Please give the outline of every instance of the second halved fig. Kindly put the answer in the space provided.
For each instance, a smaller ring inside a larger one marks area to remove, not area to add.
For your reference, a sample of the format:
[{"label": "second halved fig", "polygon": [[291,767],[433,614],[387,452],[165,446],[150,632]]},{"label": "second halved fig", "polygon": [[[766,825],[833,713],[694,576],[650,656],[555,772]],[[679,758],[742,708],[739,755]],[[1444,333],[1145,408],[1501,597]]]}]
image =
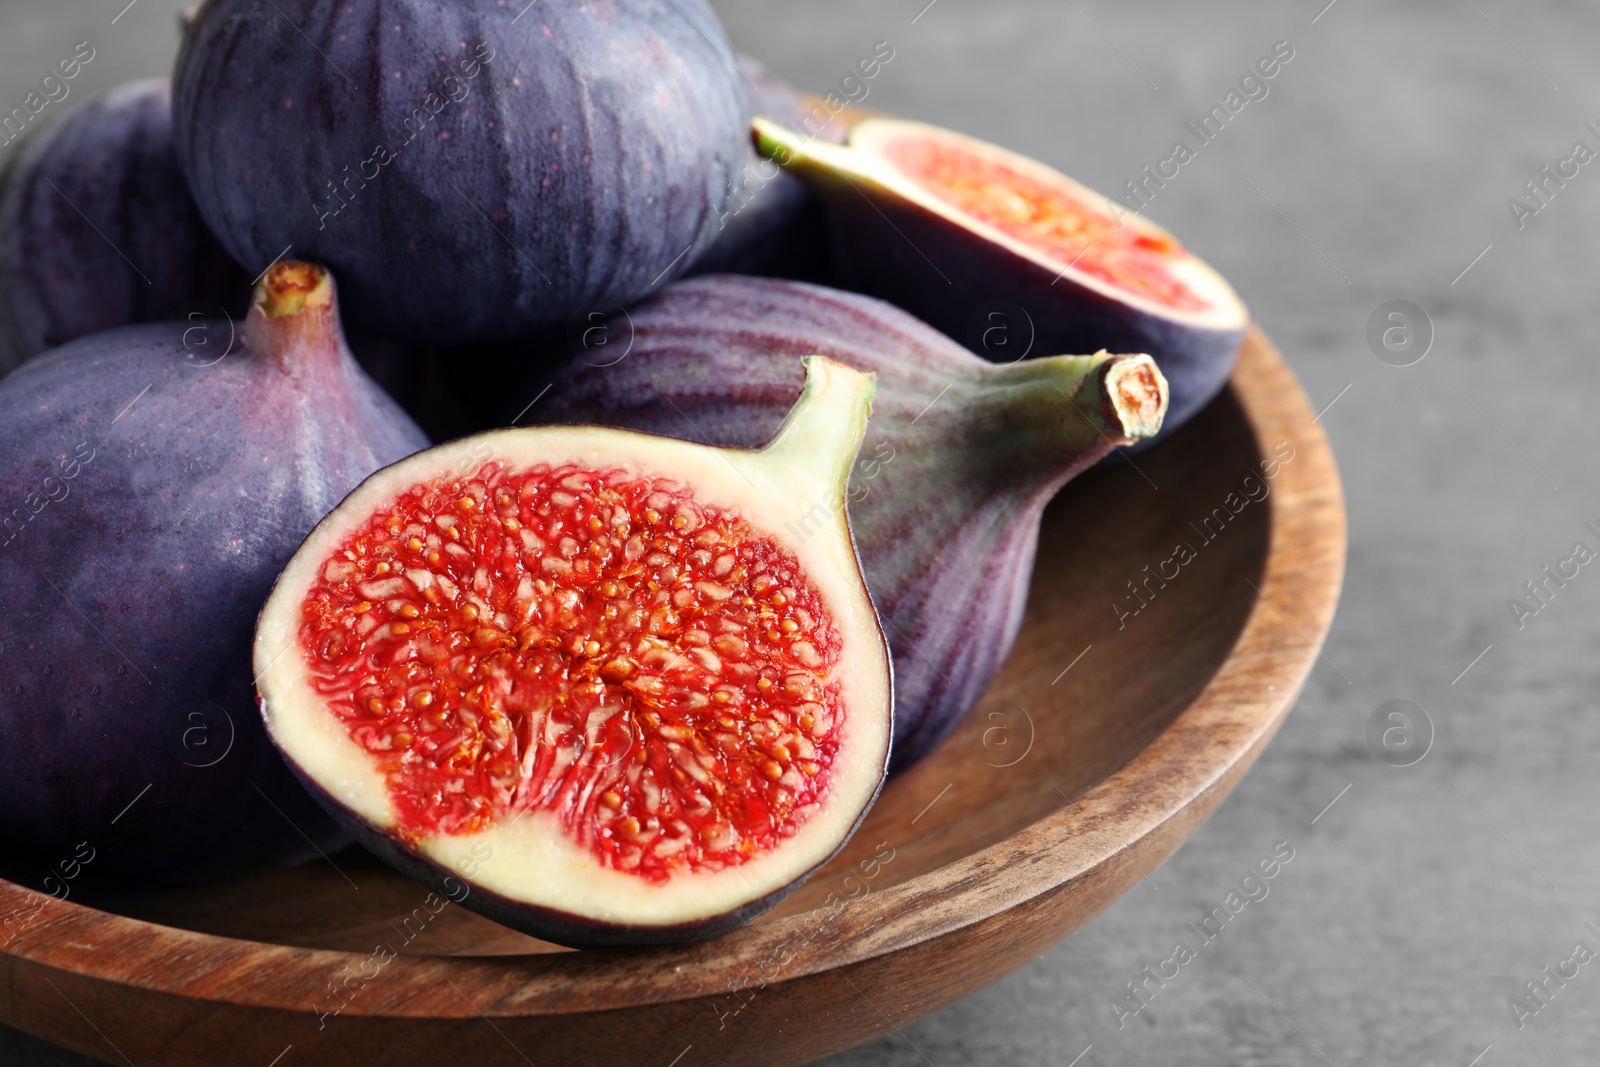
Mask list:
[{"label": "second halved fig", "polygon": [[1035,160],[936,126],[870,117],[852,126],[847,145],[833,145],[759,118],[753,124],[758,149],[812,186],[828,205],[838,268],[849,286],[893,302],[989,359],[1005,363],[1028,354],[1110,351],[1149,353],[1170,383],[1169,429],[1181,425],[1223,388],[1248,326],[1248,311],[1225,279],[1162,228]]},{"label": "second halved fig", "polygon": [[[721,933],[769,908],[845,843],[876,795],[885,772],[891,729],[890,661],[844,519],[845,483],[862,437],[873,386],[870,376],[820,358],[809,362],[806,388],[771,443],[758,450],[722,449],[614,429],[551,427],[490,432],[416,454],[372,476],[314,530],[284,572],[260,617],[255,650],[262,710],[271,737],[312,792],[372,850],[437,888],[456,875],[471,888],[461,903],[532,935],[574,946],[670,942]],[[815,504],[832,518],[803,538],[792,535],[793,521]]]},{"label": "second halved fig", "polygon": [[[1051,356],[1005,365],[990,364],[905,313],[877,300],[804,283],[712,275],[679,283],[589,338],[588,354],[563,370],[529,412],[541,420],[615,425],[739,447],[767,440],[802,387],[802,356],[817,353],[877,376],[876,406],[850,492],[850,517],[873,598],[884,620],[895,662],[896,689],[894,770],[902,769],[936,747],[976,702],[1006,656],[1020,626],[1044,506],[1064,483],[1121,445],[1151,437],[1161,426],[1168,398],[1166,380],[1148,355]],[[831,521],[826,512],[798,501],[791,533],[803,538]]]}]

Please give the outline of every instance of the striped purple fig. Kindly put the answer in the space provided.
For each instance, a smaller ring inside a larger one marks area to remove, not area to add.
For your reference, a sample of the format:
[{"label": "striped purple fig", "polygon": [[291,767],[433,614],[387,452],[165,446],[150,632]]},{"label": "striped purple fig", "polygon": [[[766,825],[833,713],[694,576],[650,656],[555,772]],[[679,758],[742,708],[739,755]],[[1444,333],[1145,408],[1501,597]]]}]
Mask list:
[{"label": "striped purple fig", "polygon": [[[563,369],[534,411],[543,421],[613,425],[728,446],[757,446],[772,436],[804,385],[803,355],[820,354],[877,376],[877,396],[848,497],[850,517],[870,591],[889,637],[895,672],[895,770],[903,769],[936,747],[978,700],[1007,654],[1019,629],[1044,506],[1064,483],[1116,448],[1156,433],[1166,412],[1167,382],[1147,355],[1056,356],[1000,365],[983,360],[909,315],[874,299],[803,283],[730,276],[709,276],[678,283],[610,325],[608,341]],[[788,529],[798,538],[823,527],[830,517],[823,505],[797,497]]]}]

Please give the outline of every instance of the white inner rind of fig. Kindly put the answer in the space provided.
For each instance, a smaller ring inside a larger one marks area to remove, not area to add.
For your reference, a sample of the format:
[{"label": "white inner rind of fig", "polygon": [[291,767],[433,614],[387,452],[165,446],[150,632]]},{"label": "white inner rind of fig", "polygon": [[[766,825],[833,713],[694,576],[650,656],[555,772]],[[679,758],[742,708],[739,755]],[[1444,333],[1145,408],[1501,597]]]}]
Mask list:
[{"label": "white inner rind of fig", "polygon": [[[717,871],[677,873],[659,884],[603,864],[599,856],[573,840],[551,812],[531,809],[471,834],[425,836],[410,847],[454,873],[475,870],[470,882],[507,898],[604,923],[646,926],[678,924],[727,912],[789,885],[834,853],[855,824],[879,787],[888,751],[891,701],[887,654],[843,518],[843,487],[795,469],[794,453],[730,451],[617,430],[550,427],[492,432],[431,449],[377,473],[316,528],[287,567],[261,615],[254,652],[266,727],[282,753],[336,801],[378,830],[392,831],[397,820],[378,761],[349,736],[348,728],[313,686],[299,634],[302,604],[326,562],[351,536],[414,485],[462,477],[492,460],[516,470],[572,464],[594,471],[624,470],[636,476],[664,478],[692,487],[697,503],[732,511],[793,556],[830,611],[842,645],[834,673],[843,720],[825,797],[793,834],[738,865]],[[819,502],[837,516],[802,539],[791,535],[784,525],[803,517]]]},{"label": "white inner rind of fig", "polygon": [[[1088,211],[1147,236],[1172,238],[1163,228],[1133,212],[1112,208],[1110,199],[1040,162],[938,127],[900,120],[867,119],[852,127],[849,144],[855,151],[837,162],[859,172],[931,212],[959,220],[964,227],[1057,274],[1064,274],[1077,284],[1161,318],[1203,329],[1231,331],[1245,329],[1249,313],[1229,283],[1215,270],[1189,251],[1161,256],[1161,266],[1209,307],[1199,311],[1180,310],[1075,269],[1070,262],[1058,259],[947,202],[898,169],[883,153],[889,143],[905,138],[940,144],[995,161],[1046,184],[1058,186]],[[835,146],[813,143],[805,151],[824,161],[834,161]]]}]

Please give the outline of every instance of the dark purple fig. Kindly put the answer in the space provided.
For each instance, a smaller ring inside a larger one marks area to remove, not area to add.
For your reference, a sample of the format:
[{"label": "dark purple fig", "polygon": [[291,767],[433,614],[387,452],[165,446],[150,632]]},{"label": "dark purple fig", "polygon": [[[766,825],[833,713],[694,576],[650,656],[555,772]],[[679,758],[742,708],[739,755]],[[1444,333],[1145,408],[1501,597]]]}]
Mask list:
[{"label": "dark purple fig", "polygon": [[331,278],[318,267],[282,262],[267,272],[237,339],[225,320],[126,327],[77,341],[37,357],[0,382],[0,500],[0,612],[9,620],[0,669],[0,874],[31,885],[121,890],[223,877],[305,858],[343,838],[296,782],[266,738],[254,705],[250,646],[256,617],[278,571],[316,521],[371,471],[427,445],[420,432],[358,368],[341,338]]},{"label": "dark purple fig", "polygon": [[[883,781],[892,727],[890,660],[845,521],[845,491],[874,390],[870,377],[822,358],[805,360],[803,392],[766,448],[736,451],[595,426],[499,430],[432,448],[376,473],[321,522],[290,561],[261,614],[255,646],[262,714],[273,740],[312,792],[372,850],[468,907],[535,936],[579,947],[682,941],[723,932],[770,908],[838,850],[859,824]],[[791,520],[800,501],[813,504],[825,518],[798,534]]]},{"label": "dark purple fig", "polygon": [[230,314],[242,311],[249,297],[249,280],[208,232],[189,193],[173,148],[169,84],[166,78],[129,83],[78,107],[38,138],[17,151],[0,176],[0,374],[50,347],[119,326],[174,318],[205,303]]},{"label": "dark purple fig", "polygon": [[846,147],[804,139],[776,123],[755,122],[758,149],[815,188],[828,206],[840,274],[850,287],[890,300],[991,360],[1005,363],[1029,354],[1108,350],[1151,353],[1169,382],[1172,397],[1166,425],[1175,429],[1205,405],[1225,384],[1248,324],[1248,311],[1225,280],[1158,226],[1032,159],[924,123],[872,118],[853,125]]},{"label": "dark purple fig", "polygon": [[[888,634],[895,665],[896,719],[893,770],[903,769],[936,746],[978,699],[1005,657],[1020,625],[1043,506],[1066,481],[1117,447],[1156,433],[1166,407],[1166,385],[1149,356],[1056,356],[1000,366],[986,362],[908,315],[877,300],[801,283],[716,275],[682,282],[630,312],[631,332],[612,341],[619,356],[608,363],[575,361],[560,373],[529,416],[537,420],[610,425],[702,440],[721,446],[750,446],[770,437],[802,386],[801,356],[816,353],[878,377],[873,415],[850,491],[850,515],[868,584]],[[829,519],[827,513],[797,498],[786,529],[799,538]]]},{"label": "dark purple fig", "polygon": [[175,75],[175,122],[179,154],[202,213],[221,241],[244,265],[259,270],[285,252],[327,263],[339,278],[350,321],[363,331],[450,345],[495,340],[637,300],[679,275],[709,246],[745,153],[741,95],[725,35],[706,0],[613,0],[600,4],[411,0],[214,0],[200,10],[185,40]]},{"label": "dark purple fig", "polygon": [[[752,144],[720,221],[722,225],[713,245],[693,267],[689,274],[736,273],[828,282],[832,272],[825,211],[820,200],[805,183],[756,153]],[[747,118],[764,117],[802,134],[842,144],[847,131],[844,122],[817,113],[813,102],[788,85],[771,76],[758,61],[741,55],[738,60]]]}]

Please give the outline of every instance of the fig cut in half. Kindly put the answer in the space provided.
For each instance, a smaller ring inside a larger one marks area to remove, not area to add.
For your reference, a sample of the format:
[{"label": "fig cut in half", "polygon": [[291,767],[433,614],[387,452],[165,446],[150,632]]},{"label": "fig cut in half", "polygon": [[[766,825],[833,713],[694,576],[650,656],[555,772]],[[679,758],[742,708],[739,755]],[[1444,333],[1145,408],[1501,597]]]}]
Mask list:
[{"label": "fig cut in half", "polygon": [[[431,448],[372,475],[312,532],[282,574],[259,619],[255,651],[261,709],[271,737],[312,792],[370,848],[411,875],[443,889],[469,887],[463,904],[530,935],[576,947],[681,941],[725,932],[771,907],[846,842],[880,789],[891,741],[892,688],[888,653],[856,556],[844,508],[847,477],[864,433],[874,380],[828,359],[809,358],[805,390],[773,440],[760,450],[726,449],[598,426],[499,430]],[[791,526],[819,502],[833,518],[823,529]]]},{"label": "fig cut in half", "polygon": [[[941,128],[897,119],[867,118],[854,125],[844,146],[808,137],[759,117],[752,124],[757,150],[814,186],[828,206],[838,270],[851,287],[895,303],[991,360],[1009,362],[1023,346],[1034,355],[1101,350],[1152,354],[1170,385],[1167,427],[1176,428],[1213,397],[1226,382],[1248,323],[1248,311],[1225,279],[1160,227],[1034,159]],[[1010,342],[997,350],[988,342],[999,333]]]}]

